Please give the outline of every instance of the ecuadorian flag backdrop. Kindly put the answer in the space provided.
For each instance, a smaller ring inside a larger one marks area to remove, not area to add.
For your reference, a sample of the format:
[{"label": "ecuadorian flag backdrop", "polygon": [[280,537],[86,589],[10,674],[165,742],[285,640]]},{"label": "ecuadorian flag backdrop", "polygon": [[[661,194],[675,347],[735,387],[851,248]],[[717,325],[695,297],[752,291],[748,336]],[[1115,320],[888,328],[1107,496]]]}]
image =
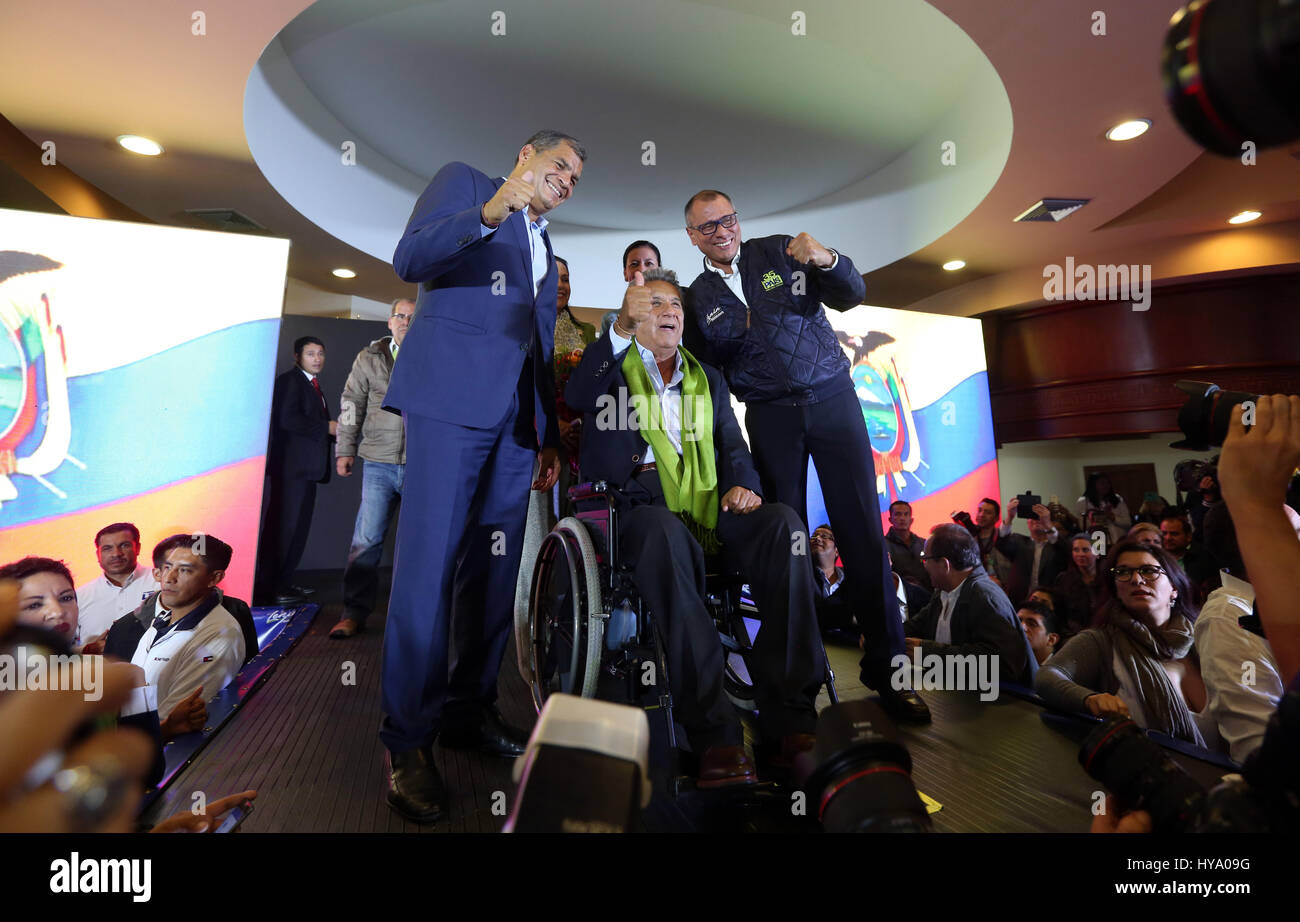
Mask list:
[{"label": "ecuadorian flag backdrop", "polygon": [[92,539],[101,526],[120,521],[134,522],[142,533],[141,562],[147,565],[153,545],[171,533],[211,533],[232,545],[235,554],[222,588],[235,597],[250,599],[255,562],[271,396],[289,243],[280,239],[0,210],[0,557],[3,564],[32,553],[64,559],[79,586],[99,575]]},{"label": "ecuadorian flag backdrop", "polygon": [[[853,367],[851,371],[871,442],[883,529],[888,529],[888,503],[900,498],[912,504],[914,516],[913,532],[925,538],[932,526],[950,522],[953,510],[973,511],[982,496],[999,497],[998,473],[981,321],[975,319],[862,306],[846,312],[826,312]],[[809,463],[809,527],[829,521],[814,467]]]},{"label": "ecuadorian flag backdrop", "polygon": [[[847,311],[825,311],[851,364],[851,372],[871,442],[883,529],[888,530],[888,503],[900,498],[912,504],[914,516],[913,533],[925,538],[932,526],[950,522],[952,511],[973,511],[982,497],[999,497],[999,482],[981,321],[974,319],[864,306]],[[807,517],[810,529],[830,521],[814,464],[809,460]],[[743,423],[744,406],[733,399],[733,406]]]}]

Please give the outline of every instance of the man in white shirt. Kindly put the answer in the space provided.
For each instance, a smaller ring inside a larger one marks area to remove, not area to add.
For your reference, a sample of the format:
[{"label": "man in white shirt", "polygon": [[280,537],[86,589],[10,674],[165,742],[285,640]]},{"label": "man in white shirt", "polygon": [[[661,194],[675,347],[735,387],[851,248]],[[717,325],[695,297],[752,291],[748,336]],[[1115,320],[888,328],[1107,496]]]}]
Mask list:
[{"label": "man in white shirt", "polygon": [[116,619],[135,610],[158,586],[150,568],[138,563],[138,556],[141,549],[140,532],[133,523],[122,522],[106,525],[95,536],[96,556],[103,575],[78,588],[79,628],[76,643],[91,647],[82,652],[97,653],[103,650],[96,647]]},{"label": "man in white shirt", "polygon": [[[1240,763],[1262,743],[1268,721],[1277,708],[1285,685],[1272,649],[1262,633],[1255,610],[1255,589],[1247,580],[1248,575],[1237,544],[1235,529],[1226,504],[1206,516],[1203,528],[1207,546],[1227,567],[1220,572],[1222,587],[1210,592],[1193,628],[1195,645],[1208,695],[1208,708],[1233,760]],[[1288,506],[1282,507],[1300,541],[1300,516]]]},{"label": "man in white shirt", "polygon": [[220,692],[242,666],[245,652],[243,633],[235,618],[223,607],[216,586],[224,577],[232,555],[230,546],[211,535],[179,535],[167,539],[168,548],[161,571],[157,615],[138,643],[132,663],[144,670],[147,685],[154,689],[159,715],[170,715],[200,687],[202,700],[209,700]]},{"label": "man in white shirt", "polygon": [[860,634],[856,626],[849,592],[844,591],[845,575],[842,567],[837,565],[839,550],[829,525],[821,524],[810,535],[810,545],[814,566],[814,599],[819,624],[823,632],[849,631],[854,635]]}]

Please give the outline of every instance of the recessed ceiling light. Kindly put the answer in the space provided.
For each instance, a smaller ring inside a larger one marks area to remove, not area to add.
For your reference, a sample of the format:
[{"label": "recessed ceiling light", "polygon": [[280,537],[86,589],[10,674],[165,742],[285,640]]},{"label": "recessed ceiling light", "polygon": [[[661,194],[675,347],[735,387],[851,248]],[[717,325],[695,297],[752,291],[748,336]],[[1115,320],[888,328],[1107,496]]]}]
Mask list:
[{"label": "recessed ceiling light", "polygon": [[943,264],[942,269],[949,271],[955,271],[963,268],[967,265],[964,260],[956,259],[955,260],[951,260]]},{"label": "recessed ceiling light", "polygon": [[348,279],[356,278],[356,273],[352,270],[344,268],[337,268],[332,271],[333,275],[339,278]]},{"label": "recessed ceiling light", "polygon": [[1106,137],[1113,141],[1124,141],[1133,139],[1145,133],[1151,127],[1152,123],[1149,119],[1137,119],[1120,123],[1106,132]]},{"label": "recessed ceiling light", "polygon": [[163,146],[155,141],[141,136],[130,134],[123,134],[116,139],[120,146],[134,153],[147,156],[159,156],[164,150]]},{"label": "recessed ceiling light", "polygon": [[1246,210],[1228,219],[1228,223],[1236,225],[1251,222],[1261,217],[1261,213],[1253,210]]}]

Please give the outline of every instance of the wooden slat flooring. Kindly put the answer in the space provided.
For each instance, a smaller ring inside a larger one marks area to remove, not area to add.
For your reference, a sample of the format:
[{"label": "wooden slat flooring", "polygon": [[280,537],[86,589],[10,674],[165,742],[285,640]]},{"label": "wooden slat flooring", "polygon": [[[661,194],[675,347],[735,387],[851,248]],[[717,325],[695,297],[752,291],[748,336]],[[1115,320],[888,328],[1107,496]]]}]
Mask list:
[{"label": "wooden slat flooring", "polygon": [[[429,828],[415,825],[395,814],[384,801],[383,747],[379,739],[381,651],[386,595],[381,595],[378,611],[362,634],[343,642],[327,638],[341,611],[339,573],[302,574],[302,582],[318,590],[312,598],[323,606],[312,627],[261,688],[160,799],[150,814],[154,819],[189,809],[198,790],[210,801],[249,788],[259,791],[254,809],[241,830],[249,832],[367,833],[372,832],[498,832],[506,818],[492,813],[493,793],[513,794],[512,761],[435,748],[438,763],[450,790],[450,820]],[[501,671],[498,703],[506,720],[530,730],[536,718],[527,687],[518,674],[511,643]],[[343,685],[344,664],[354,664],[356,685]]]},{"label": "wooden slat flooring", "polygon": [[[378,832],[491,833],[499,831],[506,818],[492,811],[496,791],[513,800],[512,761],[434,748],[451,796],[450,820],[425,828],[403,820],[384,803],[383,748],[378,736],[384,595],[367,631],[347,641],[331,641],[327,635],[342,610],[339,573],[304,574],[322,608],[311,628],[270,677],[160,799],[149,815],[155,819],[191,808],[193,791],[202,791],[208,801],[252,787],[260,793],[243,830],[253,832],[372,833]],[[1088,829],[1091,793],[1099,787],[1077,764],[1077,744],[1042,723],[1038,706],[1009,696],[990,704],[980,704],[961,692],[921,692],[935,714],[932,726],[901,728],[913,761],[913,778],[917,788],[944,805],[932,818],[937,832],[1076,832]],[[707,795],[690,794],[677,803],[657,795],[643,826],[652,831],[782,828],[754,823],[742,811],[715,810]],[[506,653],[499,681],[499,705],[506,720],[528,730],[537,720],[529,691],[518,673],[512,642]],[[858,680],[858,650],[832,644],[828,648],[841,701],[870,695]],[[1216,769],[1191,759],[1175,758],[1203,781],[1213,781]],[[355,664],[356,685],[344,686],[341,680],[345,662]],[[789,794],[770,795],[769,806],[778,799],[788,807]],[[651,716],[652,734],[662,723]],[[723,816],[717,824],[707,818],[711,813]],[[818,708],[829,704],[824,691]]]}]

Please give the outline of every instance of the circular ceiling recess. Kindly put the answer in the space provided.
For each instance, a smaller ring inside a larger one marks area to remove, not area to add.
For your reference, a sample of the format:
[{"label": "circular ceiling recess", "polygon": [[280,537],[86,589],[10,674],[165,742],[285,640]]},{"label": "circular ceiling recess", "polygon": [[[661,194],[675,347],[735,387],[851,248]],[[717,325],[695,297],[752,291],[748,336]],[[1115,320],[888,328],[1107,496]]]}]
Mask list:
[{"label": "circular ceiling recess", "polygon": [[445,163],[461,159],[494,176],[507,173],[521,144],[538,128],[556,128],[582,140],[589,154],[579,188],[551,217],[557,249],[607,247],[655,232],[685,254],[682,205],[699,188],[719,188],[731,195],[749,236],[806,230],[851,254],[863,272],[893,261],[930,243],[965,217],[993,187],[1008,157],[1012,130],[1011,108],[1003,84],[983,53],[954,23],[922,0],[802,0],[794,12],[788,0],[660,0],[652,5],[612,4],[605,0],[547,0],[500,11],[481,0],[371,0],[362,8],[350,0],[319,0],[286,26],[264,51],[245,87],[244,120],[250,151],[265,176],[296,209],[332,235],[388,261],[414,204],[430,177]]}]

